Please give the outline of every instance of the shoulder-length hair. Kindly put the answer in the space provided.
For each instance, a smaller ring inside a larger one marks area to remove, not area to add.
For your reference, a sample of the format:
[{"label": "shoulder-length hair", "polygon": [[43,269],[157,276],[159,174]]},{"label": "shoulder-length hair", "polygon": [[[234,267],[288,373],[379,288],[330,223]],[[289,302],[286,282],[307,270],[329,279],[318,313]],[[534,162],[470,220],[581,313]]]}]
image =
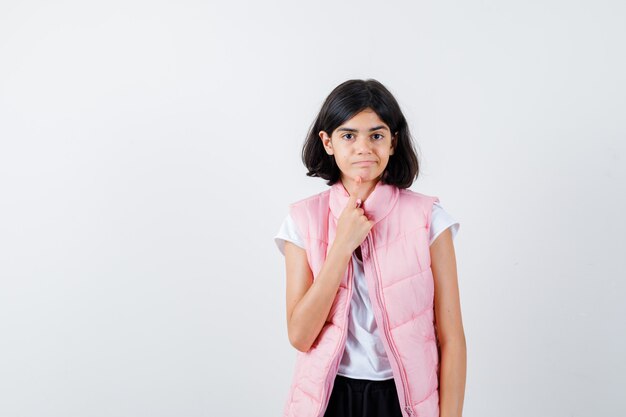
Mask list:
[{"label": "shoulder-length hair", "polygon": [[320,177],[327,180],[327,185],[332,185],[339,181],[341,173],[335,161],[334,156],[326,153],[319,135],[319,131],[326,131],[331,137],[334,130],[361,111],[369,108],[373,110],[383,122],[389,126],[392,136],[397,132],[397,137],[393,155],[391,155],[381,179],[383,183],[395,185],[400,188],[408,188],[419,175],[419,163],[407,122],[395,98],[386,87],[376,80],[372,79],[363,80],[355,79],[346,81],[336,87],[325,100],[318,114],[307,135],[302,151],[302,160],[308,171],[306,175],[312,177]]}]

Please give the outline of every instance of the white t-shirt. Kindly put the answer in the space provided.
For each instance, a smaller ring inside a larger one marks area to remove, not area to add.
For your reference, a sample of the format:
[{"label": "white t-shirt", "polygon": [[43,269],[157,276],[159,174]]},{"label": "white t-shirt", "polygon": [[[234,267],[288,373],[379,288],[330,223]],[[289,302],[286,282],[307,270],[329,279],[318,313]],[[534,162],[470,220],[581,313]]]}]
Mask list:
[{"label": "white t-shirt", "polygon": [[[372,308],[364,275],[362,261],[353,253],[352,257],[354,276],[354,289],[350,307],[349,326],[345,349],[337,374],[353,378],[373,380],[385,380],[393,377],[393,373],[380,337]],[[431,218],[430,237],[430,245],[446,228],[451,227],[452,237],[456,236],[461,223],[454,220],[442,207],[439,203],[434,202]],[[284,256],[284,242],[288,240],[304,249],[305,245],[293,220],[289,213],[281,225],[279,230],[274,239],[279,250]]]}]

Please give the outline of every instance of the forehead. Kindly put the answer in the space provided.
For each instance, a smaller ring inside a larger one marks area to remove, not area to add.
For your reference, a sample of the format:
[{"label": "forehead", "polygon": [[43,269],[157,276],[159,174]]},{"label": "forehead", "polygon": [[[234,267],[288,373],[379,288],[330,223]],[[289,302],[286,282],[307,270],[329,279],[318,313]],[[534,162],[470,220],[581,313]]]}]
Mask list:
[{"label": "forehead", "polygon": [[355,128],[359,127],[368,128],[377,126],[381,126],[388,127],[380,118],[377,113],[370,109],[365,109],[355,115],[340,125],[339,127],[344,127]]}]

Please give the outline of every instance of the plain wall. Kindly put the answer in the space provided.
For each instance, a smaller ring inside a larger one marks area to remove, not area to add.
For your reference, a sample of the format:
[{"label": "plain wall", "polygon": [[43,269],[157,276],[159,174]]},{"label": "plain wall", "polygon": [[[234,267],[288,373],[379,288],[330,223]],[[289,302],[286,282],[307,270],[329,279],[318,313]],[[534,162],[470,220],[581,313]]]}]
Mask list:
[{"label": "plain wall", "polygon": [[464,417],[626,415],[625,387],[625,223],[626,7],[619,1],[291,2],[123,1],[2,1],[0,9],[0,415],[8,417],[281,416],[297,351],[289,344],[286,330],[284,261],[272,239],[292,202],[326,189],[323,179],[306,177],[300,158],[302,142],[325,97],[336,85],[350,78],[377,78],[395,94],[409,122],[419,150],[422,172],[411,189],[439,197],[443,207],[461,224],[455,243],[468,359]]}]

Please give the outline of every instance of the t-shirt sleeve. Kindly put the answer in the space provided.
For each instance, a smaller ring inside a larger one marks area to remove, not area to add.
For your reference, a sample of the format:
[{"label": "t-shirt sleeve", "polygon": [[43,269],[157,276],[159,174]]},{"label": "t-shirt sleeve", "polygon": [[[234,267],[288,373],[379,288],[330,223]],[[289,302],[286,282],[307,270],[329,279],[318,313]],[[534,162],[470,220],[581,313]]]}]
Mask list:
[{"label": "t-shirt sleeve", "polygon": [[460,223],[454,219],[451,215],[444,210],[440,203],[436,202],[433,205],[431,218],[430,237],[430,243],[431,245],[434,241],[443,231],[449,227],[451,227],[452,237],[454,239],[458,232],[460,225]]},{"label": "t-shirt sleeve", "polygon": [[304,249],[305,249],[305,245],[302,239],[295,223],[289,213],[286,217],[283,221],[277,233],[274,238],[276,244],[280,252],[284,257],[284,247],[285,241],[289,241]]}]

